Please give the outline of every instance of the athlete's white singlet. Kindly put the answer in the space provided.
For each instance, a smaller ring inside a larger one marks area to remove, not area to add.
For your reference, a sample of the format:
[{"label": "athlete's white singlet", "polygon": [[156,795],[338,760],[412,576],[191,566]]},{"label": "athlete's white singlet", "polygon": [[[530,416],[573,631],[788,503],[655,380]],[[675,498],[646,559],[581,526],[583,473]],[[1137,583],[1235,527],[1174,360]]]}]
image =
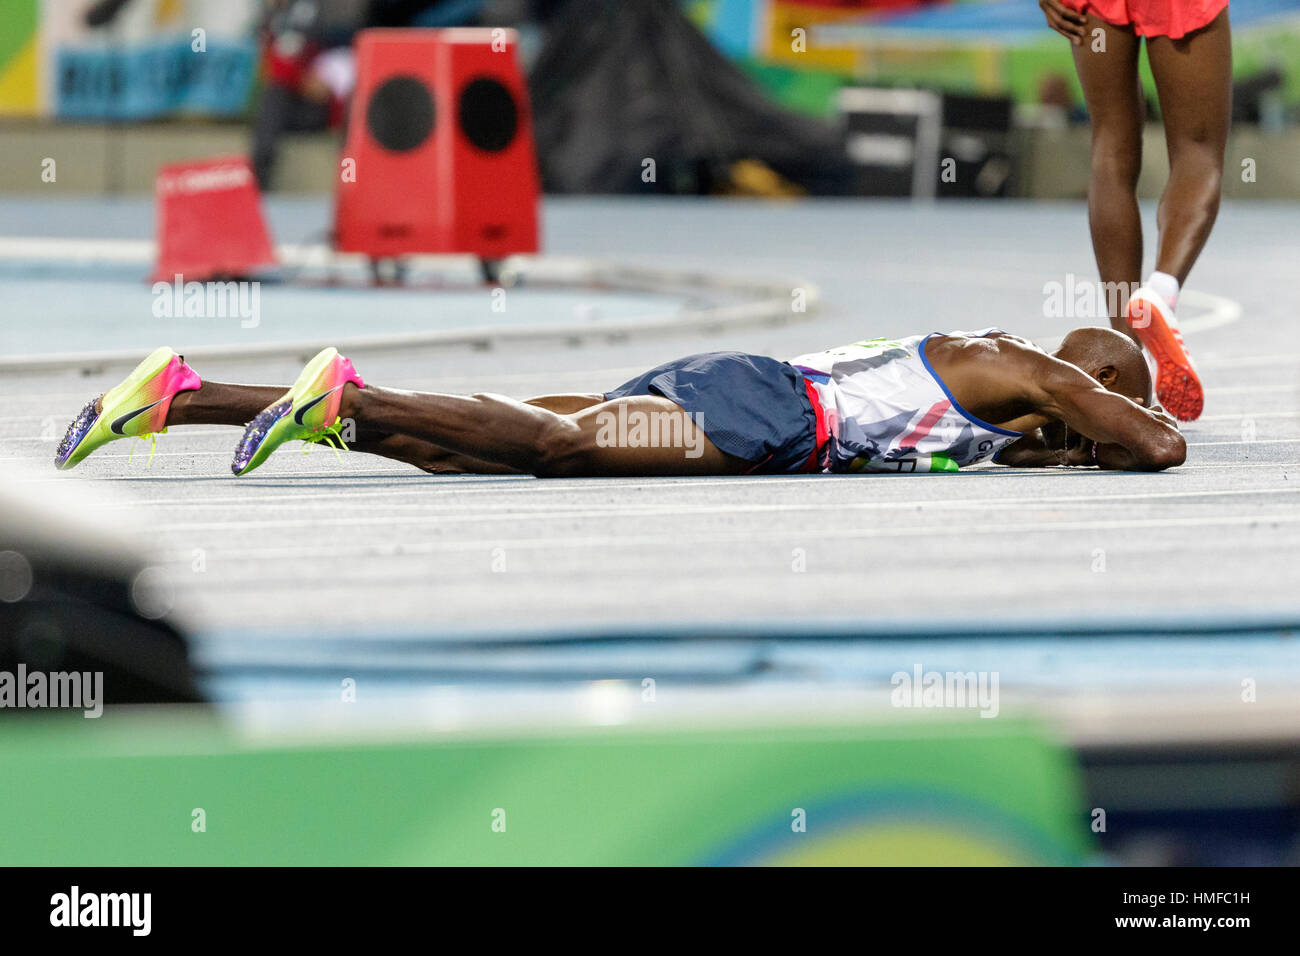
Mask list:
[{"label": "athlete's white singlet", "polygon": [[[1022,435],[977,419],[960,406],[926,360],[924,346],[929,334],[897,339],[873,339],[792,359],[790,363],[802,372],[821,405],[817,410],[829,439],[819,451],[820,469],[829,472],[864,471],[912,472],[923,471],[956,471],[960,466],[985,461]],[[949,332],[951,336],[982,337],[1001,330],[987,329],[975,332]]]}]

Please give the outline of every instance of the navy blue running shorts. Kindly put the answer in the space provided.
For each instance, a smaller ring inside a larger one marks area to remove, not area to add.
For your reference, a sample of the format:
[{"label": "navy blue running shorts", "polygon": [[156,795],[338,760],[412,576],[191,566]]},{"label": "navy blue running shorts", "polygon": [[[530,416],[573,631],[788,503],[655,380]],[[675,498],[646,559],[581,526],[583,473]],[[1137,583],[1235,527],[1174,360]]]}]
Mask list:
[{"label": "navy blue running shorts", "polygon": [[638,395],[664,396],[686,410],[712,443],[727,454],[755,463],[751,473],[785,473],[801,471],[816,448],[816,419],[801,373],[788,363],[764,356],[729,351],[703,353],[664,363],[605,394],[606,400]]}]

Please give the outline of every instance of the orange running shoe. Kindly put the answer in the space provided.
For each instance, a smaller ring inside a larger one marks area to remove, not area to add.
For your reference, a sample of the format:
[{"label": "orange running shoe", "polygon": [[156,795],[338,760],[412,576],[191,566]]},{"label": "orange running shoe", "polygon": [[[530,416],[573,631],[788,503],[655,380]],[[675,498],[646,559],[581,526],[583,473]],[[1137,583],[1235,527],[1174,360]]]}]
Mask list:
[{"label": "orange running shoe", "polygon": [[1173,311],[1159,295],[1143,285],[1134,292],[1127,305],[1126,318],[1145,348],[1154,360],[1156,367],[1155,391],[1160,404],[1180,421],[1196,420],[1203,411],[1204,394],[1200,380],[1174,320]]}]

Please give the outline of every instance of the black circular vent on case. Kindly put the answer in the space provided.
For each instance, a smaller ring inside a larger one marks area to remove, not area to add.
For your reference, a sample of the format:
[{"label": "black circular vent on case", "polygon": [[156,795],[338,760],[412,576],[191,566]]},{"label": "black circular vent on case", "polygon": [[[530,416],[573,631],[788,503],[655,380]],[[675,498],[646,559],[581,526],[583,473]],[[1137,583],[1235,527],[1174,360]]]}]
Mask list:
[{"label": "black circular vent on case", "polygon": [[493,78],[481,77],[469,82],[462,91],[459,100],[459,121],[463,133],[475,147],[488,152],[498,152],[510,145],[516,134],[518,126],[518,110],[514,97],[503,84]]},{"label": "black circular vent on case", "polygon": [[433,130],[435,119],[434,102],[425,84],[418,78],[408,75],[394,75],[381,84],[374,92],[367,107],[366,118],[367,127],[376,141],[386,149],[397,152],[409,151],[421,145]]}]

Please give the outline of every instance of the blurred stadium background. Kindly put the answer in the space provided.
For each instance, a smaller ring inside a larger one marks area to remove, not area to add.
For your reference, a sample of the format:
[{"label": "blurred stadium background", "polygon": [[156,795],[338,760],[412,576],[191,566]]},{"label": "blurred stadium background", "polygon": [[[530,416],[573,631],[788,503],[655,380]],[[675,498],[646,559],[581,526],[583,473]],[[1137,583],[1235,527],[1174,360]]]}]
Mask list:
[{"label": "blurred stadium background", "polygon": [[[1089,132],[1068,48],[1031,0],[534,0],[7,0],[0,28],[0,454],[8,474],[0,505],[0,669],[104,670],[112,706],[103,720],[0,712],[0,861],[35,864],[649,863],[1252,864],[1300,861],[1300,672],[1295,445],[1300,439],[1300,334],[1285,298],[1300,250],[1300,0],[1233,0],[1235,100],[1222,221],[1188,292],[1187,334],[1207,372],[1214,413],[1188,430],[1194,458],[1171,476],[1047,475],[986,468],[951,478],[634,482],[431,477],[362,456],[280,455],[255,480],[223,485],[229,431],[203,428],[167,436],[149,470],[116,445],[56,479],[47,462],[67,420],[142,351],[165,340],[220,380],[285,381],[322,334],[364,353],[367,378],[411,387],[527,393],[598,387],[677,354],[728,347],[784,355],[871,335],[1000,324],[1048,341],[1080,322],[1043,316],[1044,282],[1094,274],[1084,214]],[[415,259],[383,282],[329,246],[360,29],[511,26],[531,101],[541,185],[541,256],[515,263],[508,315],[495,314],[471,256]],[[157,321],[148,280],[159,251],[154,187],[164,165],[244,155],[260,187],[280,268],[266,270],[260,324]],[[998,675],[997,719],[972,707],[899,707],[899,674]],[[1144,73],[1151,107],[1140,195],[1158,197],[1166,169],[1154,89]],[[196,807],[212,816],[212,832],[191,840]]]},{"label": "blurred stadium background", "polygon": [[[620,5],[594,0],[488,0],[430,3],[419,0],[308,0],[266,4],[253,0],[104,0],[10,0],[0,44],[0,115],[7,119],[0,158],[8,171],[22,170],[67,142],[86,160],[63,171],[63,189],[113,194],[150,192],[158,164],[231,152],[252,152],[264,188],[293,193],[330,193],[333,187],[343,103],[354,79],[349,49],[356,30],[369,26],[517,26],[537,115],[541,164],[548,193],[646,193],[647,182],[614,169],[607,157],[655,155],[662,170],[656,189],[673,194],[899,192],[900,183],[844,167],[845,160],[868,167],[879,116],[854,117],[844,88],[907,88],[935,92],[944,132],[943,155],[956,157],[963,172],[939,191],[962,195],[1078,199],[1086,188],[1086,116],[1067,45],[1045,28],[1040,10],[1029,0],[929,2],[830,0],[656,0]],[[1270,169],[1252,185],[1228,176],[1227,193],[1269,198],[1300,195],[1300,135],[1294,125],[1300,101],[1300,5],[1291,0],[1237,0],[1231,5],[1236,83],[1232,153],[1266,153]],[[1158,195],[1160,151],[1149,149],[1144,195]],[[5,191],[41,192],[41,179],[8,174]],[[1159,113],[1151,79],[1144,66],[1155,139]],[[205,56],[192,56],[196,23],[204,32]],[[725,63],[753,82],[742,86]]]}]

